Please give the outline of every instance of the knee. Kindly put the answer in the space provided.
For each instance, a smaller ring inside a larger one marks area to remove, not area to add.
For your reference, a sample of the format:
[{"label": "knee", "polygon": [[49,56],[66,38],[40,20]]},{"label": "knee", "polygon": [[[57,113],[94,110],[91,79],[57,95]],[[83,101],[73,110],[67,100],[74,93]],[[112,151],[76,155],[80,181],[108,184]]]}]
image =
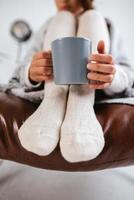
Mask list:
[{"label": "knee", "polygon": [[103,15],[99,12],[95,10],[87,10],[87,12],[86,10],[82,16],[83,20],[92,21],[98,20],[96,21],[100,20],[104,20],[104,19]]},{"label": "knee", "polygon": [[64,19],[69,20],[74,22],[75,20],[75,16],[69,11],[61,10],[63,11],[59,11],[57,14],[57,17],[61,19]]}]

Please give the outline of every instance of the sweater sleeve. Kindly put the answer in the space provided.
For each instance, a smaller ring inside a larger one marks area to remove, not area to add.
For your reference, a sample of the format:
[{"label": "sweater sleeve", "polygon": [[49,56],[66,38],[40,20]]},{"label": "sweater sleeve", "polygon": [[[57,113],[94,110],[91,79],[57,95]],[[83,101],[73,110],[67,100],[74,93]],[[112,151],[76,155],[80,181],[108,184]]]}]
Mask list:
[{"label": "sweater sleeve", "polygon": [[127,89],[132,87],[134,80],[134,67],[128,57],[126,50],[125,44],[123,38],[120,33],[116,28],[116,31],[112,24],[111,37],[111,52],[110,52],[113,56],[115,60],[116,74],[115,72],[114,78],[111,84],[108,88],[103,89],[104,93],[105,93],[109,96],[114,96],[122,93]]},{"label": "sweater sleeve", "polygon": [[32,39],[30,47],[23,60],[18,67],[19,75],[19,82],[21,86],[31,90],[36,88],[39,89],[43,82],[39,82],[36,84],[34,84],[30,81],[28,71],[29,73],[29,69],[32,59],[32,58],[35,53],[43,50],[43,43],[44,39],[47,29],[49,23],[51,19],[50,17],[45,23],[33,37],[33,39]]},{"label": "sweater sleeve", "polygon": [[129,77],[128,77],[126,72],[123,69],[121,65],[118,64],[114,67],[116,67],[116,72],[114,76],[113,80],[109,87],[105,88],[104,91],[108,96],[113,96],[118,93],[122,93],[129,85]]},{"label": "sweater sleeve", "polygon": [[34,88],[38,88],[41,84],[43,82],[39,82],[34,84],[30,81],[29,76],[29,70],[31,62],[30,61],[26,67],[25,66],[24,73],[24,82],[25,86],[29,87],[32,88],[30,87]]},{"label": "sweater sleeve", "polygon": [[40,29],[33,37],[33,39],[32,39],[30,47],[27,53],[22,62],[21,62],[19,67],[21,68],[20,73],[20,84],[25,87],[28,88],[30,87],[31,89],[34,88],[38,88],[40,86],[41,82],[40,82],[36,84],[32,84],[29,79],[29,70],[33,55],[39,51],[42,51],[43,47],[43,42],[44,34],[42,29]]}]

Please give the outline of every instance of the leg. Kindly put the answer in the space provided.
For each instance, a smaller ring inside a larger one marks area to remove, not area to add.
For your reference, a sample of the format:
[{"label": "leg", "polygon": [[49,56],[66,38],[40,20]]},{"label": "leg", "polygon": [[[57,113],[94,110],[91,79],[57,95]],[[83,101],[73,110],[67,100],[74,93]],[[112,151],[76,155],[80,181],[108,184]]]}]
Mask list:
[{"label": "leg", "polygon": [[[67,106],[66,113],[64,120],[61,127],[61,137],[60,144],[61,152],[63,156],[67,161],[72,162],[76,162],[85,161],[93,159],[99,155],[103,148],[105,142],[102,128],[96,117],[93,106],[94,105],[95,89],[89,89],[88,85],[71,85],[69,90],[69,94]],[[97,43],[101,38],[102,32],[106,35],[107,31],[102,29],[106,26],[98,27],[99,20],[103,21],[98,14],[91,11],[91,15],[89,10],[81,16],[79,20],[79,24],[77,36],[83,37],[92,38],[94,49],[94,51]],[[98,28],[102,31],[97,32]],[[90,26],[87,26],[88,22]],[[92,27],[93,24],[93,29]]]},{"label": "leg", "polygon": [[108,54],[110,46],[110,41],[109,34],[105,19],[104,18],[100,13],[94,10],[88,10],[90,11],[86,11],[79,19],[79,26],[77,34],[77,36],[85,37],[89,38],[92,42],[92,51],[95,53],[97,53],[97,45],[99,41],[100,40],[104,40],[105,44],[105,50]]},{"label": "leg", "polygon": [[[59,140],[59,133],[61,124],[64,117],[65,111],[66,101],[68,89],[68,85],[58,86],[60,85],[55,85],[54,81],[46,81],[44,87],[44,94],[45,92],[44,98],[37,110],[30,116],[20,128],[18,133],[20,141],[23,147],[29,151],[30,151],[39,155],[47,155],[51,153],[57,145],[57,144]],[[65,36],[74,36],[75,30],[75,21],[74,17],[71,13],[63,11],[57,14],[49,26],[44,42],[44,50],[48,50],[51,49],[51,43],[54,39],[59,38]]]},{"label": "leg", "polygon": [[61,135],[60,144],[61,152],[63,156],[67,161],[72,162],[78,162],[83,161],[90,160],[96,157],[102,150],[104,146],[104,141],[103,132],[102,128],[97,119],[94,112],[93,105],[91,98],[93,101],[94,95],[94,91],[88,88],[87,85],[79,85],[75,86],[71,85],[70,87],[68,100],[65,118],[61,127]]}]

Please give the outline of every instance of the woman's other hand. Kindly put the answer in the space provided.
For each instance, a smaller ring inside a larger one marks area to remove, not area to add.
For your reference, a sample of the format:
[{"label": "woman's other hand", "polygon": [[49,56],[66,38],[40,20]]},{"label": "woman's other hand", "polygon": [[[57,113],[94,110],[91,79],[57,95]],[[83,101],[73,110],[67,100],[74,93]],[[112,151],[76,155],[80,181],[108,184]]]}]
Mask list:
[{"label": "woman's other hand", "polygon": [[98,54],[91,54],[90,58],[90,62],[87,64],[87,68],[89,71],[88,75],[87,73],[87,78],[92,81],[89,84],[89,88],[98,89],[103,89],[108,87],[112,83],[114,76],[116,72],[116,70],[113,57],[109,54],[105,54],[105,45],[103,41],[99,41],[97,48],[98,50]]},{"label": "woman's other hand", "polygon": [[29,80],[33,83],[35,83],[39,82],[53,79],[53,73],[52,56],[51,51],[41,51],[43,52],[39,52],[34,55],[29,69]]}]

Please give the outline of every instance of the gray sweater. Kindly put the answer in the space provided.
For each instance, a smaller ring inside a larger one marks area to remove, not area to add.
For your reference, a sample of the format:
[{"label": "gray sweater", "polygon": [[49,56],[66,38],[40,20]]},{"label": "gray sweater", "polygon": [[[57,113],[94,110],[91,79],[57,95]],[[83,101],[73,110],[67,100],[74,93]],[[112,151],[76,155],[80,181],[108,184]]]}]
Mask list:
[{"label": "gray sweater", "polygon": [[[119,32],[112,21],[109,19],[105,18],[109,30],[110,38],[110,51],[109,53],[113,56],[116,61],[116,68],[117,70],[114,78],[111,85],[109,87],[102,90],[101,91],[104,95],[106,98],[99,100],[101,99],[96,96],[95,103],[99,104],[100,103],[122,103],[127,104],[134,105],[134,67],[128,58],[126,54],[124,45],[123,41]],[[11,93],[17,96],[28,100],[32,102],[35,102],[40,103],[42,100],[44,96],[44,82],[41,82],[36,85],[34,85],[29,81],[28,76],[29,65],[32,59],[32,56],[37,52],[43,50],[43,44],[44,38],[46,34],[48,26],[53,17],[50,17],[35,35],[33,39],[31,47],[27,53],[25,57],[23,62],[16,68],[12,75],[12,76],[7,84],[0,85],[0,91],[3,91],[7,93]],[[96,90],[96,94],[100,92],[99,90]]]}]

